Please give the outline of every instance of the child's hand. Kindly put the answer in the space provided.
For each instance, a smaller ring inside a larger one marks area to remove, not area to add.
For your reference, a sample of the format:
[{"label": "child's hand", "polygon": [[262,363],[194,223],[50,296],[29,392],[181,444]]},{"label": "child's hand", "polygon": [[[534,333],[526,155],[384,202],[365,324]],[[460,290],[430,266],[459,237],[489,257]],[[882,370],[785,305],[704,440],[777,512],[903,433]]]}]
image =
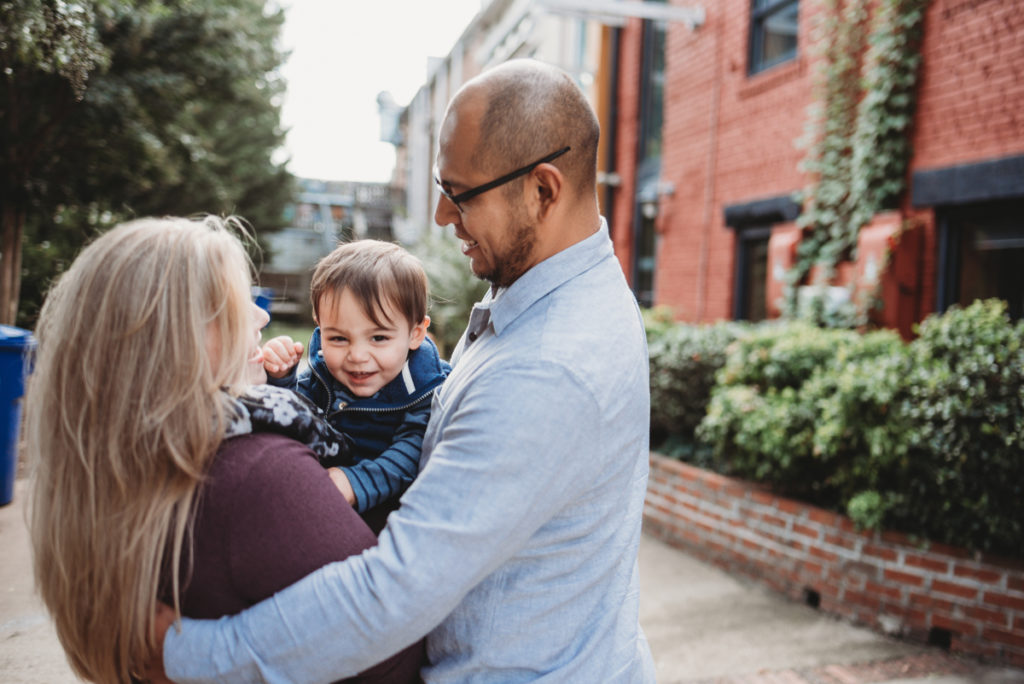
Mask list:
[{"label": "child's hand", "polygon": [[340,468],[334,467],[330,467],[327,471],[332,481],[342,494],[350,505],[354,506],[356,502],[354,491],[345,473]]},{"label": "child's hand", "polygon": [[303,352],[303,343],[294,341],[289,336],[280,336],[271,339],[262,348],[264,359],[264,368],[269,376],[276,378],[281,378],[287,375],[291,368],[298,364]]}]

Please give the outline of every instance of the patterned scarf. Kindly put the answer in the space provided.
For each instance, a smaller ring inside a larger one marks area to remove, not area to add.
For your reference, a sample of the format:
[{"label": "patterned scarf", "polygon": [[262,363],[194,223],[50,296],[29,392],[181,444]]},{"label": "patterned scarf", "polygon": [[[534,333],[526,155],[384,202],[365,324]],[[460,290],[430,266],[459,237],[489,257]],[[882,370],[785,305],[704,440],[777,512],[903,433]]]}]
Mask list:
[{"label": "patterned scarf", "polygon": [[314,452],[321,463],[336,464],[340,461],[347,462],[351,460],[352,446],[350,438],[328,424],[320,410],[306,398],[290,390],[268,385],[252,385],[238,398],[225,394],[233,413],[227,428],[226,439],[257,432],[269,432],[283,435],[305,444]]}]

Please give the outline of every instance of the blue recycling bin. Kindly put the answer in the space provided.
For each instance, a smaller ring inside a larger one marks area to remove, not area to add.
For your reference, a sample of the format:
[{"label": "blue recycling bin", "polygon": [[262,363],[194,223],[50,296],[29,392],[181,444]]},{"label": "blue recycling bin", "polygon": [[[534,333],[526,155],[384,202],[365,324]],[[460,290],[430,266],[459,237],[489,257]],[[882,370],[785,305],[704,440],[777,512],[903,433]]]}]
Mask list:
[{"label": "blue recycling bin", "polygon": [[253,286],[251,289],[254,302],[271,316],[272,301],[274,296],[274,290],[270,288]]},{"label": "blue recycling bin", "polygon": [[18,440],[21,412],[21,398],[24,393],[24,380],[31,368],[31,356],[35,348],[35,340],[29,331],[10,326],[0,325],[0,451],[0,506],[7,505],[12,501],[17,467],[18,447]]}]

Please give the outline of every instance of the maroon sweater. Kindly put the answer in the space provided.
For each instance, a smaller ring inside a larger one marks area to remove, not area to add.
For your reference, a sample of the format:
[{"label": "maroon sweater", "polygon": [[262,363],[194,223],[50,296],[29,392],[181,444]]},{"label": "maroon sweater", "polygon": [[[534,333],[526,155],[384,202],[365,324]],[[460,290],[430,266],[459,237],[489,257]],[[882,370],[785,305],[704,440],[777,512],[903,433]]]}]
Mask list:
[{"label": "maroon sweater", "polygon": [[[237,613],[284,588],[324,565],[359,553],[376,543],[376,537],[335,487],[314,456],[304,445],[280,435],[262,433],[229,439],[222,445],[201,491],[193,538],[194,562],[190,581],[183,582],[182,611],[186,617],[211,618]],[[418,682],[425,651],[421,641],[347,682]]]}]

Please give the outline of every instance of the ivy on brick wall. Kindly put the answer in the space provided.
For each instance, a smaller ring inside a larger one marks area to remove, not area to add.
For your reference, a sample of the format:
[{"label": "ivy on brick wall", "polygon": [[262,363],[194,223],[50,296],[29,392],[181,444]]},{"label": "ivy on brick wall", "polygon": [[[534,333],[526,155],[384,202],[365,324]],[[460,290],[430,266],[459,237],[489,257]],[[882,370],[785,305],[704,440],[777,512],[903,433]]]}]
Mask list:
[{"label": "ivy on brick wall", "polygon": [[916,103],[916,88],[921,60],[920,47],[927,0],[883,0],[876,9],[876,26],[870,38],[863,98],[860,102],[856,129],[853,138],[853,160],[852,193],[867,214],[857,217],[865,222],[876,212],[897,207],[906,186],[907,168],[911,158],[910,134]]},{"label": "ivy on brick wall", "polygon": [[[877,212],[897,206],[906,186],[907,168],[911,157],[910,134],[916,101],[915,94],[921,58],[919,49],[927,0],[880,0],[875,4],[865,0],[827,0],[823,20],[816,40],[819,69],[816,100],[810,109],[804,143],[808,150],[801,167],[813,180],[804,193],[804,211],[798,223],[804,232],[793,268],[786,274],[784,314],[790,317],[812,317],[817,323],[843,327],[860,323],[855,312],[829,319],[822,304],[798,307],[798,286],[805,281],[813,266],[819,266],[820,280],[830,282],[840,261],[854,258],[859,231]],[[866,314],[864,307],[857,307],[861,318]],[[868,5],[875,9],[869,20]]]}]

